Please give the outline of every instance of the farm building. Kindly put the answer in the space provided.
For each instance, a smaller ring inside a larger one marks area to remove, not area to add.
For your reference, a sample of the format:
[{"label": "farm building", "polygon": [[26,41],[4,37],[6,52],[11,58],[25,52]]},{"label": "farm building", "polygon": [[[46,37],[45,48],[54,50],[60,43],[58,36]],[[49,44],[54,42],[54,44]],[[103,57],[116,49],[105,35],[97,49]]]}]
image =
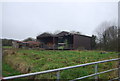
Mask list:
[{"label": "farm building", "polygon": [[75,34],[74,34],[64,31],[61,32],[55,35],[47,33],[44,33],[38,36],[37,35],[37,39],[41,44],[41,48],[48,49],[85,49],[90,50],[91,48],[91,37],[83,35]]},{"label": "farm building", "polygon": [[35,48],[40,46],[40,42],[32,41],[25,42],[19,41],[12,41],[13,47],[16,48]]}]

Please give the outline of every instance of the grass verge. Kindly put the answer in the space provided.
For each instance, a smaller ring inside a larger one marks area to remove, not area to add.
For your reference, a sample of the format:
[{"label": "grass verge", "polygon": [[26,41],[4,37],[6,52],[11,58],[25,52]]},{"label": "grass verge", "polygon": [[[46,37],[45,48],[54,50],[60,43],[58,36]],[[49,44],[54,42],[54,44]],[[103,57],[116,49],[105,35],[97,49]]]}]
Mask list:
[{"label": "grass verge", "polygon": [[[22,73],[38,72],[46,70],[54,69],[59,68],[70,66],[92,62],[103,60],[109,59],[118,58],[117,54],[114,53],[116,52],[106,52],[105,54],[101,54],[101,52],[99,51],[86,51],[68,50],[60,50],[62,51],[56,50],[38,50],[14,49],[7,49],[9,50],[4,50],[5,55],[4,59],[8,65],[9,63],[13,68]],[[92,65],[90,66],[88,66],[77,68],[72,69],[63,71],[60,72],[60,78],[63,79],[72,79],[94,73],[94,66]],[[117,67],[117,62],[108,62],[110,63],[105,63],[99,64],[99,71],[103,71],[109,69]],[[34,79],[56,79],[56,72],[51,73],[45,74],[35,76]],[[115,72],[111,72],[113,73],[107,74],[103,76],[101,74],[100,78],[105,79],[103,78],[108,79],[112,78],[116,76],[116,74]],[[14,73],[13,74],[14,76]]]}]

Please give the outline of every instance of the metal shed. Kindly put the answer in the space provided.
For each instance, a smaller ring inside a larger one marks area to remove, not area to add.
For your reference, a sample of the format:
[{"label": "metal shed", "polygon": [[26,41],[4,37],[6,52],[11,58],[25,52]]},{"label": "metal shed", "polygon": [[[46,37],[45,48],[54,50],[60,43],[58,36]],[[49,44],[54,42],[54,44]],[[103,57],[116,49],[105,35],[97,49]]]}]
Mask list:
[{"label": "metal shed", "polygon": [[75,34],[70,33],[70,32],[63,31],[55,35],[47,33],[44,33],[38,36],[37,35],[37,40],[42,43],[41,48],[48,49],[85,49],[90,50],[91,48],[91,37],[83,35]]}]

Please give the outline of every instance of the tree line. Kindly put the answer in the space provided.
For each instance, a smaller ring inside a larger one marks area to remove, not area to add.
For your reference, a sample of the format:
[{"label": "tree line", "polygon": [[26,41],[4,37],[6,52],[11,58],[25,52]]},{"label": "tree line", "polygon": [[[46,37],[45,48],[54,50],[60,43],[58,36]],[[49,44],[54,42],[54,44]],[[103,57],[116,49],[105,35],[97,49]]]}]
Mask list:
[{"label": "tree line", "polygon": [[120,34],[119,31],[120,33],[120,28],[116,25],[109,22],[103,22],[96,30],[96,35],[94,35],[92,36],[93,40],[92,42],[94,42],[92,44],[94,48],[94,49],[98,49],[108,51],[119,51],[120,50],[119,47],[120,49],[119,43],[120,45],[119,41],[120,43],[119,38]]}]

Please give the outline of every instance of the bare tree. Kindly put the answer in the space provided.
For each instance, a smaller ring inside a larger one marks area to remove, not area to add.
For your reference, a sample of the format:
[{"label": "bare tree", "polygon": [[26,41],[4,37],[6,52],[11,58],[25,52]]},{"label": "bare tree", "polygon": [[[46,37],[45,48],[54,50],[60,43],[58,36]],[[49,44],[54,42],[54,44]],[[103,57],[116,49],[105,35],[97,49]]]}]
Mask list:
[{"label": "bare tree", "polygon": [[104,49],[109,50],[116,50],[117,52],[117,48],[118,42],[117,43],[118,37],[118,28],[116,26],[112,26],[108,28],[103,32],[103,38],[102,38],[104,46]]},{"label": "bare tree", "polygon": [[117,47],[118,34],[118,30],[117,26],[113,23],[109,22],[103,22],[103,23],[99,25],[100,26],[96,29],[96,33],[98,45],[99,48],[105,50],[112,50],[116,51],[118,46]]},{"label": "bare tree", "polygon": [[118,52],[120,52],[120,27],[118,27]]},{"label": "bare tree", "polygon": [[95,34],[97,37],[97,42],[102,42],[102,40],[101,40],[103,36],[103,32],[109,27],[110,27],[110,23],[106,21],[102,23],[95,29]]}]

